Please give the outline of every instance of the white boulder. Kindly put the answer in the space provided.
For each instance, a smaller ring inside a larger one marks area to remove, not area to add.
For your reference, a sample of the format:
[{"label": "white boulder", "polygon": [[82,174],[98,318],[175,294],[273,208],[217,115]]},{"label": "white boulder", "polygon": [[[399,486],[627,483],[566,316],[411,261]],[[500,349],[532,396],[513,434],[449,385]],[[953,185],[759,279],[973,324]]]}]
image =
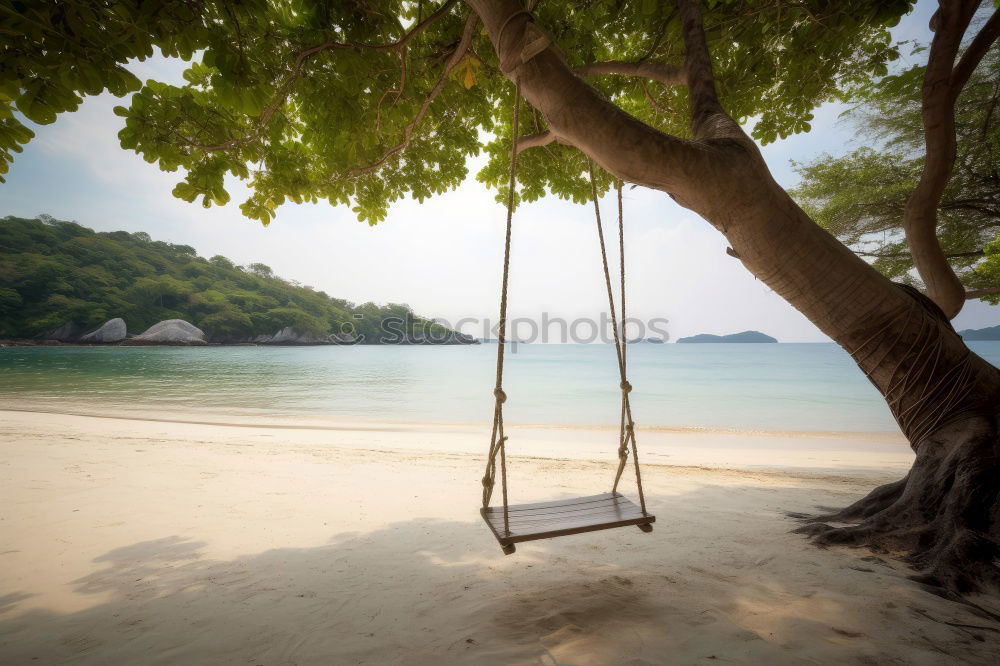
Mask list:
[{"label": "white boulder", "polygon": [[79,341],[89,343],[115,343],[123,341],[126,337],[127,332],[126,325],[123,319],[119,318],[115,318],[106,322],[96,330],[81,337]]},{"label": "white boulder", "polygon": [[129,344],[166,344],[189,345],[202,345],[207,344],[204,338],[204,333],[201,329],[186,321],[178,319],[172,319],[158,322],[139,335],[129,340]]},{"label": "white boulder", "polygon": [[318,334],[302,333],[292,327],[286,327],[271,335],[260,335],[254,338],[254,342],[260,344],[289,345],[315,345],[348,344],[354,343],[355,338],[349,334]]}]

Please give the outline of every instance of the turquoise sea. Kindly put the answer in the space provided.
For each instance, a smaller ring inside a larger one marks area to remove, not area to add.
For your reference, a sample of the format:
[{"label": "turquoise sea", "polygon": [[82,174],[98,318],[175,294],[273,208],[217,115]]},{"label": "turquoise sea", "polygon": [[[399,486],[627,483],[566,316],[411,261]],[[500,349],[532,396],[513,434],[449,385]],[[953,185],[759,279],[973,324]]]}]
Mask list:
[{"label": "turquoise sea", "polygon": [[[486,423],[491,419],[496,345],[425,347],[361,346],[325,347],[0,347],[0,405],[60,411],[70,404],[99,410],[189,411],[274,417],[314,416],[384,422]],[[886,432],[897,428],[883,401],[846,354],[834,344],[745,344],[663,345],[641,344],[628,347],[635,419],[642,426],[780,430]],[[520,424],[613,425],[618,415],[618,379],[612,345],[523,345],[508,351],[506,421]],[[972,349],[996,365],[1000,363],[1000,342],[972,342]]]}]

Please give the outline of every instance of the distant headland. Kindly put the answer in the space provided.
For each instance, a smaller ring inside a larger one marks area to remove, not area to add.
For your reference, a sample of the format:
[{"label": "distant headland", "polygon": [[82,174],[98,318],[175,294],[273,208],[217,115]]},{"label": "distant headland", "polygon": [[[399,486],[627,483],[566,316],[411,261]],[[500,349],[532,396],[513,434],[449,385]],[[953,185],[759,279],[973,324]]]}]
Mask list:
[{"label": "distant headland", "polygon": [[1000,340],[1000,325],[996,326],[978,329],[968,329],[959,331],[959,335],[966,341],[996,341]]},{"label": "distant headland", "polygon": [[676,343],[778,343],[777,339],[767,335],[758,331],[743,331],[743,332],[726,335],[700,334],[692,336],[679,338]]},{"label": "distant headland", "polygon": [[153,240],[147,232],[97,232],[77,224],[42,215],[33,220],[8,216],[0,220],[0,328],[0,344],[192,345],[221,344],[310,345],[384,344],[405,345],[476,344],[476,340],[414,313],[406,304],[355,304],[274,274],[271,268],[258,262],[240,266],[220,254],[204,259],[192,247]]}]

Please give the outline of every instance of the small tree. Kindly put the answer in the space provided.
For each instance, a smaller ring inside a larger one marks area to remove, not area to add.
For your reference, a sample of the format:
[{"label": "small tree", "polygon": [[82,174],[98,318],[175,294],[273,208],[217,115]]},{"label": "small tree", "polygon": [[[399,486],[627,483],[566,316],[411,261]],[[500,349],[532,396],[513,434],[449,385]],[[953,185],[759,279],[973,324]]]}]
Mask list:
[{"label": "small tree", "polygon": [[214,255],[209,259],[209,263],[222,268],[231,269],[235,268],[235,264],[230,260],[226,257],[221,255]]},{"label": "small tree", "polygon": [[269,278],[273,277],[273,270],[268,266],[262,263],[251,263],[247,265],[247,270],[251,273],[260,277]]},{"label": "small tree", "polygon": [[[855,93],[850,119],[878,149],[866,145],[836,159],[826,155],[795,166],[804,179],[792,193],[813,218],[887,276],[922,288],[919,278],[913,275],[914,259],[908,248],[903,216],[906,202],[919,180],[925,164],[921,112],[923,66],[917,66],[869,85]],[[993,49],[974,72],[955,104],[955,125],[957,140],[955,170],[938,203],[938,239],[950,265],[966,288],[965,299],[982,298],[996,304],[1000,299],[1000,245],[994,244],[1000,230],[1000,118],[1000,51]]]}]

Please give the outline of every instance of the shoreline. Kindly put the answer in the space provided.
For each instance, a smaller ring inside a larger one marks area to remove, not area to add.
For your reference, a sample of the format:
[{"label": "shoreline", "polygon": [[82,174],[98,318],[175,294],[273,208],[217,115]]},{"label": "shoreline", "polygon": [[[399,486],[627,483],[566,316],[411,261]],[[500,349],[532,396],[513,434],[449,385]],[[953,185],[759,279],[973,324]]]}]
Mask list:
[{"label": "shoreline", "polygon": [[[181,409],[174,411],[174,416],[153,416],[153,411],[122,409],[93,410],[86,402],[67,409],[47,409],[22,406],[0,406],[0,412],[15,412],[200,425],[213,426],[342,431],[365,430],[404,431],[408,429],[426,431],[489,427],[490,423],[466,421],[424,421],[354,418],[339,416],[335,418],[313,414],[282,415],[272,414],[238,414],[221,410],[208,410],[196,413],[215,418],[209,420],[184,416],[193,412]],[[841,439],[871,441],[909,445],[901,433],[888,431],[782,430],[753,428],[742,429],[704,426],[637,425],[636,432],[682,435],[721,435],[816,439]],[[505,427],[516,429],[567,431],[618,431],[618,425],[505,422]],[[249,419],[249,422],[236,422],[236,418]],[[171,409],[154,411],[172,413]]]},{"label": "shoreline", "polygon": [[[459,455],[477,461],[484,458],[489,438],[489,424],[413,423],[335,419],[322,417],[224,416],[216,413],[173,412],[168,418],[159,410],[54,411],[4,406],[0,411],[0,421],[30,423],[40,421],[70,429],[118,433],[155,428],[162,432],[196,433],[207,442],[221,436],[263,440],[284,439],[292,446],[335,447],[400,452]],[[914,455],[904,437],[890,433],[812,433],[636,428],[642,464],[719,470],[820,473],[848,473],[871,479],[891,471],[902,476],[912,463]],[[615,459],[617,426],[590,427],[506,424],[509,437],[508,458],[606,464]]]}]

